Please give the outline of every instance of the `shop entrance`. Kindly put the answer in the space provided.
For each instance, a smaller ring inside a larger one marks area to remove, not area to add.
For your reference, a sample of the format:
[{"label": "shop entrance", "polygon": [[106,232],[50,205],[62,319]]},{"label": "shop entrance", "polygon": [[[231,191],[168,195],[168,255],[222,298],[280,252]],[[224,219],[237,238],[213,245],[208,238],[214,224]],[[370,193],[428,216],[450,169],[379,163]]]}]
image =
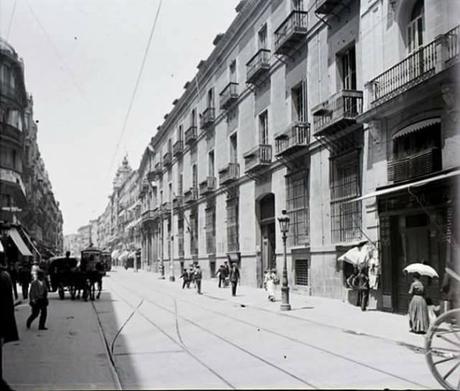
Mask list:
[{"label": "shop entrance", "polygon": [[261,253],[258,276],[258,285],[261,286],[263,282],[263,276],[266,269],[276,268],[276,237],[275,214],[275,197],[273,193],[268,193],[258,200],[257,204],[258,210],[260,233],[260,245]]}]

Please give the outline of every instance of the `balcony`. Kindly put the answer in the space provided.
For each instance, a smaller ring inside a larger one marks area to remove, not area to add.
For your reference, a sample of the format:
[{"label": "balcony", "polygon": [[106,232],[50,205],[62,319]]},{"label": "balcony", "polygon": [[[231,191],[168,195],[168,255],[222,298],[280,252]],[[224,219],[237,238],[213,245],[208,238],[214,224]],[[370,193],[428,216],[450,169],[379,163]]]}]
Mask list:
[{"label": "balcony", "polygon": [[182,208],[183,204],[183,196],[177,194],[173,200],[173,210],[177,211],[178,210]]},{"label": "balcony", "polygon": [[159,216],[158,215],[158,209],[156,208],[154,209],[149,209],[144,211],[141,216],[141,223],[152,222],[156,220]]},{"label": "balcony", "polygon": [[245,162],[245,173],[252,173],[256,171],[261,171],[265,169],[270,166],[272,159],[272,146],[267,144],[260,144],[253,149],[243,155]]},{"label": "balcony", "polygon": [[430,174],[441,169],[441,151],[437,148],[433,147],[419,152],[406,157],[388,161],[387,165],[388,179],[389,182],[397,182],[411,179]]},{"label": "balcony", "polygon": [[183,154],[184,144],[182,140],[177,140],[173,145],[173,155],[176,157],[180,156]]},{"label": "balcony", "polygon": [[190,145],[196,142],[197,138],[197,127],[193,125],[186,130],[185,135],[185,143],[188,145]]},{"label": "balcony", "polygon": [[227,84],[227,86],[219,93],[220,101],[219,99],[221,109],[225,110],[235,103],[238,98],[238,83],[232,82],[231,82]]},{"label": "balcony", "polygon": [[198,198],[198,189],[195,187],[190,187],[190,189],[184,193],[184,202],[185,204],[189,204],[195,202]]},{"label": "balcony", "polygon": [[[440,80],[434,80],[433,77],[450,67],[458,61],[460,50],[460,42],[459,37],[460,25],[451,30],[420,49],[378,76],[366,84],[370,105],[369,110],[374,108],[400,95],[422,83],[433,80],[432,85],[427,87],[428,92],[439,90]],[[415,93],[419,99],[424,99],[423,95]]]},{"label": "balcony", "polygon": [[171,211],[171,203],[169,202],[163,202],[163,203],[160,208],[160,213],[163,217],[167,217],[170,215]]},{"label": "balcony", "polygon": [[314,121],[314,135],[317,136],[321,133],[333,133],[356,123],[356,117],[363,112],[363,95],[362,91],[352,90],[343,90],[332,96],[326,101],[312,109]]},{"label": "balcony", "polygon": [[328,15],[332,13],[332,11],[336,6],[341,4],[342,2],[343,4],[343,0],[317,0],[316,5],[315,13],[318,14]]},{"label": "balcony", "polygon": [[275,53],[281,55],[289,55],[298,47],[299,43],[305,40],[307,32],[307,12],[294,10],[288,16],[275,31]]},{"label": "balcony", "polygon": [[205,110],[204,110],[200,117],[200,127],[201,129],[205,129],[212,125],[214,123],[215,119],[215,109],[211,107],[209,107]]},{"label": "balcony", "polygon": [[219,171],[219,183],[221,186],[230,184],[232,182],[238,179],[239,177],[239,164],[237,163],[229,163],[227,166],[220,170]]},{"label": "balcony", "polygon": [[162,170],[161,165],[159,168],[155,166],[154,168],[147,173],[147,179],[149,183],[156,181],[162,174]]},{"label": "balcony", "polygon": [[172,165],[172,153],[170,152],[166,152],[163,157],[163,165],[166,169],[167,168]]},{"label": "balcony", "polygon": [[293,154],[301,150],[305,150],[308,148],[310,141],[310,124],[306,122],[295,122],[284,132],[275,136],[276,157],[288,157]]},{"label": "balcony", "polygon": [[216,188],[216,178],[213,176],[208,176],[206,179],[199,184],[199,188],[200,196],[203,196],[213,192]]},{"label": "balcony", "polygon": [[265,77],[269,72],[270,68],[270,60],[271,54],[270,50],[266,49],[261,49],[246,63],[247,74],[246,79],[246,83],[254,84],[261,79]]},{"label": "balcony", "polygon": [[27,104],[27,98],[24,89],[22,81],[21,82],[21,86],[14,87],[9,83],[4,82],[0,82],[0,97],[4,100],[8,101],[14,104],[14,106],[18,108],[24,108]]}]

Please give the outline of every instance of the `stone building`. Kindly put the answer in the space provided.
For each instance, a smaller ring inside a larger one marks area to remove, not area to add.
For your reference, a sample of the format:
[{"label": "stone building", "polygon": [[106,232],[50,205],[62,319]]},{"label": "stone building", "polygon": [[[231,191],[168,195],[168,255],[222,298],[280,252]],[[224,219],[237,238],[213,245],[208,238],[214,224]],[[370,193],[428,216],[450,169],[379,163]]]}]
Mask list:
[{"label": "stone building", "polygon": [[7,258],[20,260],[24,257],[48,258],[56,254],[61,253],[63,245],[62,226],[63,222],[59,204],[55,199],[47,172],[37,144],[37,126],[33,119],[33,99],[27,96],[24,81],[23,63],[13,48],[0,38],[0,222],[3,243],[7,245]]},{"label": "stone building", "polygon": [[[281,276],[283,264],[283,243],[277,218],[285,209],[290,218],[287,248],[287,270],[290,287],[308,294],[346,299],[350,292],[345,280],[353,271],[352,265],[338,260],[347,250],[367,244],[371,250],[374,277],[371,305],[384,310],[406,312],[408,280],[402,271],[405,265],[418,260],[430,264],[443,276],[445,263],[455,259],[458,232],[456,225],[459,131],[457,121],[458,64],[459,48],[456,1],[390,0],[374,1],[300,0],[240,1],[236,9],[237,15],[225,33],[216,36],[213,50],[208,58],[199,62],[195,77],[184,85],[184,89],[145,150],[138,171],[139,195],[141,206],[142,263],[145,268],[174,276],[191,262],[200,264],[205,278],[213,277],[218,266],[225,261],[238,262],[243,284],[262,287],[264,270],[275,267]],[[435,281],[429,289],[434,299],[439,300],[439,287]]]}]

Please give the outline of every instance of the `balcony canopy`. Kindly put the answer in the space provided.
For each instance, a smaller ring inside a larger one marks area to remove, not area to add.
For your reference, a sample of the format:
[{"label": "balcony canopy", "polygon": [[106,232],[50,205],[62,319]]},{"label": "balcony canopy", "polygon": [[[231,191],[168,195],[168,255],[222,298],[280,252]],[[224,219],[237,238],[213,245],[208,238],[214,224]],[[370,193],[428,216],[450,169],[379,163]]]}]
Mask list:
[{"label": "balcony canopy", "polygon": [[393,141],[394,140],[400,137],[405,136],[412,133],[431,126],[437,124],[439,124],[441,121],[439,117],[435,118],[432,118],[423,120],[409,125],[401,129],[395,133],[392,137]]}]

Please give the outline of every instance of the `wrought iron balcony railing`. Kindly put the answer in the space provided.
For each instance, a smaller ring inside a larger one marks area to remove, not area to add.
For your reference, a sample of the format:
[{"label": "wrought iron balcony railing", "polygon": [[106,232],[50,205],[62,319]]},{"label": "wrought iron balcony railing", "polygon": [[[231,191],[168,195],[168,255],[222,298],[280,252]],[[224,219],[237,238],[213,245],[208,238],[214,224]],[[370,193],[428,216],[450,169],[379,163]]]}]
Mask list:
[{"label": "wrought iron balcony railing", "polygon": [[212,192],[216,189],[216,178],[213,176],[208,176],[205,180],[200,183],[199,188],[200,194],[201,196],[206,195]]},{"label": "wrought iron balcony railing", "polygon": [[194,143],[197,139],[197,127],[193,125],[186,130],[185,135],[185,143],[188,145],[190,145]]},{"label": "wrought iron balcony railing", "polygon": [[285,55],[289,54],[298,46],[301,41],[305,39],[307,32],[307,12],[303,11],[293,10],[275,31],[275,54]]},{"label": "wrought iron balcony railing", "polygon": [[393,182],[397,182],[415,178],[421,176],[430,174],[441,169],[441,154],[439,149],[433,147],[408,156],[403,158],[399,158],[388,161],[387,165],[388,181]]},{"label": "wrought iron balcony railing", "polygon": [[369,82],[367,86],[369,93],[369,99],[371,108],[377,106],[386,101],[404,92],[427,79],[446,68],[453,60],[458,57],[460,50],[460,42],[459,38],[460,26],[458,26],[418,50],[397,64],[387,70]]},{"label": "wrought iron balcony railing", "polygon": [[177,157],[183,154],[184,144],[182,140],[177,140],[173,145],[173,154],[176,158]]},{"label": "wrought iron balcony railing", "polygon": [[227,84],[227,85],[221,92],[219,95],[220,99],[220,108],[225,110],[226,109],[232,105],[238,98],[238,83],[232,82],[231,82]]},{"label": "wrought iron balcony railing", "polygon": [[276,150],[276,156],[287,156],[302,149],[308,148],[310,141],[310,124],[307,122],[295,122],[284,132],[275,136]]},{"label": "wrought iron balcony railing", "polygon": [[272,146],[268,144],[260,144],[253,149],[243,155],[245,162],[245,172],[247,173],[255,171],[260,171],[269,167],[272,161]]},{"label": "wrought iron balcony railing", "polygon": [[326,101],[312,109],[314,121],[314,135],[316,136],[320,133],[327,130],[331,132],[348,126],[356,122],[356,117],[363,112],[363,95],[362,91],[352,90],[343,90],[332,96]]},{"label": "wrought iron balcony railing", "polygon": [[176,195],[174,199],[173,200],[173,209],[176,210],[180,209],[183,205],[183,196],[181,195]]},{"label": "wrought iron balcony railing", "polygon": [[190,189],[184,193],[184,203],[187,204],[195,202],[198,198],[198,190],[197,188],[192,186],[192,187],[188,188]]},{"label": "wrought iron balcony railing", "polygon": [[261,49],[247,62],[246,67],[247,71],[246,82],[249,83],[254,84],[265,75],[269,72],[270,68],[270,60],[271,54],[270,50],[266,49]]},{"label": "wrought iron balcony railing", "polygon": [[212,125],[214,123],[215,119],[215,109],[211,107],[208,107],[208,108],[204,110],[200,117],[200,127],[201,129],[205,129]]},{"label": "wrought iron balcony railing", "polygon": [[226,185],[238,179],[239,177],[239,164],[237,163],[229,163],[227,166],[220,170],[219,171],[219,183],[222,187],[222,185]]}]

